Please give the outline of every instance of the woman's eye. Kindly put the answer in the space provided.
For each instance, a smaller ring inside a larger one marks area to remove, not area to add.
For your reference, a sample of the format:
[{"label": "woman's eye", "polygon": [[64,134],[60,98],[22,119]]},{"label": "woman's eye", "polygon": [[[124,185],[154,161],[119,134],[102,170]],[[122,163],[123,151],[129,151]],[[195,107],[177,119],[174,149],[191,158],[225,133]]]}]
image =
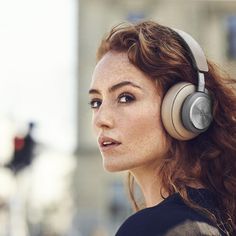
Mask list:
[{"label": "woman's eye", "polygon": [[[134,96],[131,95],[126,93],[121,94],[118,98],[118,102],[121,103],[129,103],[135,100]],[[102,102],[103,101],[96,99],[94,99],[90,101],[89,104],[92,109],[97,109],[101,106]]]},{"label": "woman's eye", "polygon": [[121,94],[118,98],[120,103],[128,103],[134,101],[135,99],[132,95],[128,94]]},{"label": "woman's eye", "polygon": [[97,108],[101,105],[101,101],[99,100],[93,100],[89,102],[89,104],[92,109],[96,109]]}]

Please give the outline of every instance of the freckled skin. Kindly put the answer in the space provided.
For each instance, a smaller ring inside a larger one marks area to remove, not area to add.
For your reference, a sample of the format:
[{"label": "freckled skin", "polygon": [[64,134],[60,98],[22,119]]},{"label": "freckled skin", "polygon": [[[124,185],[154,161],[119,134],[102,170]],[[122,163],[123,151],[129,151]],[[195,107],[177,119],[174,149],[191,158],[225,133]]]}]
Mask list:
[{"label": "freckled skin", "polygon": [[[99,90],[102,94],[90,95],[92,99],[96,98],[101,99],[102,103],[99,107],[93,110],[93,115],[92,122],[95,133],[98,137],[102,134],[117,140],[123,144],[107,152],[101,152],[103,159],[104,168],[109,171],[133,170],[139,168],[144,168],[151,165],[155,166],[160,160],[166,152],[166,141],[164,132],[160,118],[160,111],[161,99],[155,84],[155,82],[129,62],[128,58],[126,53],[108,52],[103,57],[96,66],[92,77],[91,88]],[[117,90],[113,93],[108,93],[108,88],[115,84],[126,80],[131,81],[141,87],[143,90],[129,86],[125,86]],[[128,103],[119,103],[117,98],[124,92],[134,95],[135,101]]]}]

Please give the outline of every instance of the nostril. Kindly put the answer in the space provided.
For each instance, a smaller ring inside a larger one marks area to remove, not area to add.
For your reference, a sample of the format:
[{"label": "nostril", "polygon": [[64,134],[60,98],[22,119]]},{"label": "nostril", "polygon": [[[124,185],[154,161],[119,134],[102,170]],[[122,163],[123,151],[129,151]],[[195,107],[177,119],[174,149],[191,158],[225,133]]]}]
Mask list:
[{"label": "nostril", "polygon": [[103,116],[99,116],[101,117],[97,117],[94,122],[95,125],[100,128],[109,128],[113,126],[113,121],[111,117],[105,116],[107,117]]}]

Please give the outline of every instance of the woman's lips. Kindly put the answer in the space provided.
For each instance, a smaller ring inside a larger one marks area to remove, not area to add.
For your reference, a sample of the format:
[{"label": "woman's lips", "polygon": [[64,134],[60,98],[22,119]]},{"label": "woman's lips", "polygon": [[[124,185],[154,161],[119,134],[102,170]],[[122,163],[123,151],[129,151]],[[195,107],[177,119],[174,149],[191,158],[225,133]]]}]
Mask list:
[{"label": "woman's lips", "polygon": [[120,143],[112,143],[112,144],[101,146],[100,145],[100,150],[103,152],[112,150],[117,147],[120,146]]},{"label": "woman's lips", "polygon": [[105,151],[111,150],[115,148],[121,144],[120,142],[110,137],[104,136],[100,136],[98,140],[100,150],[104,152]]}]

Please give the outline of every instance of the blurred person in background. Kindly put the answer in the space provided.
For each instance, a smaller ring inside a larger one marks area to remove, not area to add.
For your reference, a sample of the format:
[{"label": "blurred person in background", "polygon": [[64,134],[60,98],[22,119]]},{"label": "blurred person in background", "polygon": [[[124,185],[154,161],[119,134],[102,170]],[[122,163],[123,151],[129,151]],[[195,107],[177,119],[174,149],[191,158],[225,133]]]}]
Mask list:
[{"label": "blurred person in background", "polygon": [[[104,169],[111,172],[128,171],[128,184],[132,203],[136,212],[127,219],[117,231],[116,236],[199,235],[235,235],[236,213],[236,96],[234,88],[235,81],[225,74],[213,63],[207,60],[199,44],[188,34],[182,31],[163,26],[150,20],[134,24],[122,24],[113,28],[100,44],[97,55],[97,63],[92,78],[91,87],[89,91],[90,103],[93,113],[92,123],[103,159]],[[137,201],[134,189],[135,183],[139,186],[143,194],[144,204]]]}]

